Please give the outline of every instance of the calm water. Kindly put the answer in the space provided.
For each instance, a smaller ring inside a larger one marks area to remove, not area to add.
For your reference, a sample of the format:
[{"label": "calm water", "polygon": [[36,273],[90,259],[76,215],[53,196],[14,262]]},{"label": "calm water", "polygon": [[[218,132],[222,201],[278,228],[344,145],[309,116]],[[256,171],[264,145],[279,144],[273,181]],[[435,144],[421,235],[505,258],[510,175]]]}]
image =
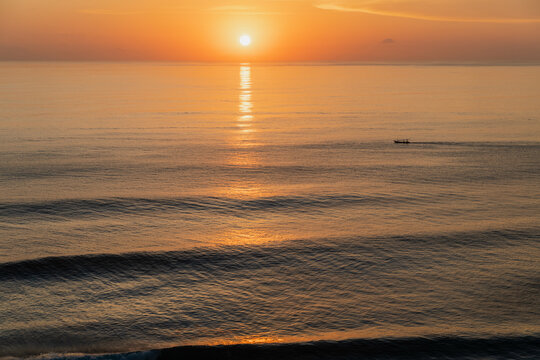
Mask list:
[{"label": "calm water", "polygon": [[[307,66],[39,63],[0,63],[0,356],[24,357],[45,354],[121,353],[186,345],[206,345],[132,354],[133,358],[214,357],[252,358],[370,358],[533,359],[540,354],[540,67],[424,66]],[[394,138],[411,138],[411,145],[393,144]],[[216,345],[286,343],[282,345]]]}]

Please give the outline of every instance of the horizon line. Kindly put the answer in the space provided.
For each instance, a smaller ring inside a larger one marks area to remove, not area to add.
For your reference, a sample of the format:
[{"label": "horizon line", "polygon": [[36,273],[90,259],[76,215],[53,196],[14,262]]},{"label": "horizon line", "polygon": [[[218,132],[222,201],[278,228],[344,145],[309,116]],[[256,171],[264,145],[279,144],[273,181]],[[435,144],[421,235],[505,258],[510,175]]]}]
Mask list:
[{"label": "horizon line", "polygon": [[357,65],[372,66],[413,66],[417,65],[428,66],[540,66],[540,60],[528,61],[501,60],[493,61],[392,61],[364,61],[360,60],[334,61],[321,60],[307,61],[194,61],[172,60],[107,60],[85,59],[67,60],[69,59],[58,59],[54,60],[48,59],[0,59],[0,63],[104,63],[129,64],[144,63],[153,64],[198,65],[248,65],[281,66],[285,65],[294,66],[317,66],[330,65],[353,66]]}]

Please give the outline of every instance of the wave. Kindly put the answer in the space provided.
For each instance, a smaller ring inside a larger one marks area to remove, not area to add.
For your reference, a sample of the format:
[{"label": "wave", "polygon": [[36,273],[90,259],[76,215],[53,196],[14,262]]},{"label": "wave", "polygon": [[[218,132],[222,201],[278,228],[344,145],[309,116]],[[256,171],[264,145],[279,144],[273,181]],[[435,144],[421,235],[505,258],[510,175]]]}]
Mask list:
[{"label": "wave", "polygon": [[183,358],[212,359],[364,359],[437,359],[478,358],[492,356],[517,359],[540,355],[540,338],[536,337],[497,338],[479,339],[452,337],[437,338],[378,339],[366,340],[324,341],[290,344],[250,345],[206,346],[177,347],[160,351],[156,360],[163,360]]},{"label": "wave", "polygon": [[[111,214],[135,214],[153,212],[181,212],[190,213],[203,211],[224,214],[230,214],[244,217],[251,212],[264,211],[275,211],[331,208],[352,205],[377,205],[381,206],[405,203],[411,204],[428,201],[436,201],[437,196],[425,195],[410,196],[378,195],[333,194],[329,195],[293,196],[279,196],[250,199],[239,199],[219,197],[153,198],[134,198],[120,197],[96,199],[70,199],[36,202],[0,204],[0,219],[40,216],[66,218],[93,216],[107,216]],[[457,194],[444,194],[444,199],[461,197]]]},{"label": "wave", "polygon": [[[537,254],[540,228],[407,236],[332,238],[299,240],[256,246],[227,246],[189,250],[48,257],[0,264],[0,298],[5,299],[6,313],[13,314],[0,336],[0,355],[28,356],[44,352],[67,351],[108,353],[162,348],[170,344],[202,342],[206,339],[237,339],[252,335],[301,336],[305,338],[317,334],[342,333],[373,328],[395,335],[417,333],[414,329],[422,328],[422,335],[445,334],[448,328],[463,329],[459,334],[496,335],[502,332],[517,335],[533,334],[538,313],[536,305],[539,293],[539,276],[524,253]],[[510,358],[514,351],[537,350],[538,339],[509,339],[415,338],[402,340],[388,339],[270,345],[188,346],[156,351],[155,356],[161,358],[214,359],[305,358],[309,359],[386,358],[427,358],[489,358],[486,348]],[[505,272],[496,271],[503,265]]]},{"label": "wave", "polygon": [[379,338],[373,339],[355,339],[336,341],[320,341],[293,343],[216,345],[212,346],[181,346],[163,349],[119,354],[93,355],[49,356],[44,358],[56,358],[86,360],[95,359],[134,360],[205,359],[262,359],[282,359],[339,360],[354,359],[490,359],[531,359],[540,357],[540,338],[536,336],[515,336],[480,338],[450,336],[446,337]]},{"label": "wave", "polygon": [[[0,263],[0,281],[29,278],[34,280],[51,278],[74,279],[99,276],[130,277],[142,275],[166,273],[185,273],[184,281],[198,281],[195,274],[203,272],[216,275],[275,266],[291,266],[295,264],[316,264],[321,263],[330,268],[334,265],[340,267],[353,266],[357,269],[364,266],[366,273],[374,264],[374,257],[383,254],[385,258],[395,251],[418,250],[425,251],[430,248],[434,257],[438,253],[447,254],[452,248],[463,249],[480,249],[492,247],[498,248],[515,245],[524,246],[528,243],[536,243],[540,238],[539,228],[529,229],[506,229],[426,235],[412,235],[381,237],[358,237],[293,240],[277,244],[254,246],[238,245],[234,246],[206,247],[175,251],[139,252],[116,254],[94,254],[46,257],[12,262]],[[358,254],[362,257],[350,258],[350,254]]]}]

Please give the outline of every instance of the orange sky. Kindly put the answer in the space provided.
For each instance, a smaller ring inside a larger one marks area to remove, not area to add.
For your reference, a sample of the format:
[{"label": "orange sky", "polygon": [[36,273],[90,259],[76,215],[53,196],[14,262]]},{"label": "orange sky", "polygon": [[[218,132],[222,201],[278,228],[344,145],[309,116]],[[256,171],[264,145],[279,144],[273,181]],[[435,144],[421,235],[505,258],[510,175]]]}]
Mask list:
[{"label": "orange sky", "polygon": [[[267,0],[175,0],[0,0],[0,60],[152,60],[175,61],[281,61],[331,61],[450,62],[540,62],[540,0]],[[243,33],[250,34],[253,41],[251,46],[244,48],[239,45],[238,38]]]}]

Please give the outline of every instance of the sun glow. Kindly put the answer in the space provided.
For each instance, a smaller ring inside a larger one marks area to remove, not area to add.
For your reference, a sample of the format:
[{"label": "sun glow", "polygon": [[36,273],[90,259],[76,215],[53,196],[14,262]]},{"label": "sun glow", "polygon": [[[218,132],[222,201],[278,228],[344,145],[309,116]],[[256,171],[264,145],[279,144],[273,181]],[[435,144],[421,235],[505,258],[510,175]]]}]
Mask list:
[{"label": "sun glow", "polygon": [[248,35],[241,35],[239,39],[239,43],[243,46],[249,46],[251,43],[251,37]]}]

